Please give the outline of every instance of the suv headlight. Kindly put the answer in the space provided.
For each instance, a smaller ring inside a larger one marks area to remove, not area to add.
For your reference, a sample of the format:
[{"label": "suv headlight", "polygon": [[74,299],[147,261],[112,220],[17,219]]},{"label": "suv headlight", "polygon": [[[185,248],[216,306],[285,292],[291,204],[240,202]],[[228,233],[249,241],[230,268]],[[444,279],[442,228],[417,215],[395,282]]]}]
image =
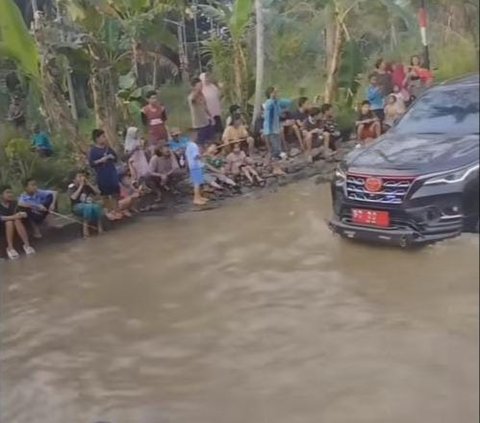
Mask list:
[{"label": "suv headlight", "polygon": [[424,185],[452,184],[464,181],[469,175],[479,169],[479,163],[469,167],[454,171],[446,172],[431,178],[427,179],[424,183]]},{"label": "suv headlight", "polygon": [[346,182],[346,177],[347,179],[346,172],[346,165],[342,162],[337,166],[335,170],[334,179],[335,185],[339,187],[343,186]]}]

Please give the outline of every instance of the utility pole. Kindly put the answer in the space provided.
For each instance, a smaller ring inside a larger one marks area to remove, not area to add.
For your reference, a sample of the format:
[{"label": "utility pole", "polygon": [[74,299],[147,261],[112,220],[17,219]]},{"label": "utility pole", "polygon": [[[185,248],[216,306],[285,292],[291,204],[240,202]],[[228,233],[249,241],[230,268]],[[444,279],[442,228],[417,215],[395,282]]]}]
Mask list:
[{"label": "utility pole", "polygon": [[198,11],[198,7],[197,0],[193,0],[193,8],[192,6],[194,24],[195,40],[196,47],[195,50],[197,54],[199,68],[200,74],[202,71],[202,65],[200,53],[200,44],[198,30],[197,15]]},{"label": "utility pole", "polygon": [[423,65],[426,69],[430,69],[430,64],[429,49],[427,36],[428,18],[427,10],[426,5],[426,0],[421,0],[419,14],[419,22],[420,30],[421,34],[422,44],[424,48],[424,61]]}]

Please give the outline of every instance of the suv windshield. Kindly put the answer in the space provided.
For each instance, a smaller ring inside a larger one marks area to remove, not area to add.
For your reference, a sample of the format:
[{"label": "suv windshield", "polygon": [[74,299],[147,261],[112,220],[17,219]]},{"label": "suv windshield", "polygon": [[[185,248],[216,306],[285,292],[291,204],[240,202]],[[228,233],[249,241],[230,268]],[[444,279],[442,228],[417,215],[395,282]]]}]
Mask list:
[{"label": "suv windshield", "polygon": [[394,133],[436,134],[434,133],[456,135],[479,134],[479,90],[478,85],[462,87],[435,89],[427,93],[419,99],[394,128]]}]

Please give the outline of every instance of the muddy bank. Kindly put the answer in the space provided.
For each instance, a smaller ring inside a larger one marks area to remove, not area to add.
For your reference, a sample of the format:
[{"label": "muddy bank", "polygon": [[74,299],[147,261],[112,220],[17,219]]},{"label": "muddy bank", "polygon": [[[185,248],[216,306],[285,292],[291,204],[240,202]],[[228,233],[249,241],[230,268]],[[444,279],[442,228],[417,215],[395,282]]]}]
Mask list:
[{"label": "muddy bank", "polygon": [[[321,158],[321,152],[318,148],[314,153],[314,163],[308,163],[301,154],[291,157],[281,165],[286,175],[280,176],[274,176],[266,168],[263,176],[266,181],[265,186],[242,187],[240,195],[227,192],[223,193],[216,192],[209,195],[210,201],[205,207],[194,206],[191,201],[191,187],[187,179],[179,187],[180,195],[165,195],[161,203],[155,204],[152,197],[148,196],[142,200],[144,206],[148,206],[149,210],[131,218],[116,222],[105,221],[105,230],[110,231],[132,223],[142,216],[169,216],[181,213],[192,212],[205,212],[247,198],[260,198],[270,193],[275,192],[282,187],[300,181],[313,178],[317,184],[329,182],[333,176],[333,172],[338,161],[342,157],[353,148],[354,142],[346,142],[339,148],[336,161],[327,161]],[[58,217],[54,219],[54,225],[43,229],[43,238],[39,240],[32,239],[32,244],[39,252],[50,244],[63,243],[81,237],[81,225],[72,221]],[[0,258],[5,258],[5,240],[3,237],[0,241]],[[19,251],[21,251],[21,245],[17,245]]]}]

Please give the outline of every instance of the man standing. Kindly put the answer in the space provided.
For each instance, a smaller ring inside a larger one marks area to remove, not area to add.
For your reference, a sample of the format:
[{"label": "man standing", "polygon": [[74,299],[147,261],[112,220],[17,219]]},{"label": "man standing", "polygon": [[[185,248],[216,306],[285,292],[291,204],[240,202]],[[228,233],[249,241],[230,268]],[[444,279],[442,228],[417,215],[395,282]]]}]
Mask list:
[{"label": "man standing", "polygon": [[198,78],[193,79],[191,84],[192,88],[191,92],[188,97],[188,102],[190,110],[192,122],[192,128],[196,133],[196,141],[200,146],[204,146],[210,143],[214,140],[214,135],[213,131],[211,114],[210,114],[205,97],[202,90],[203,88],[201,80]]},{"label": "man standing", "polygon": [[200,79],[202,82],[202,92],[205,98],[208,110],[213,120],[213,124],[215,132],[217,137],[222,135],[224,129],[221,117],[221,109],[220,90],[218,86],[210,80],[210,75],[207,73],[203,73],[200,75]]},{"label": "man standing", "polygon": [[276,88],[272,86],[267,89],[266,92],[267,101],[264,105],[264,113],[263,134],[267,143],[268,143],[273,158],[278,159],[282,153],[281,148],[281,133],[282,127],[280,123],[280,117],[282,109],[288,108],[291,104],[291,100],[278,100],[278,92]]},{"label": "man standing", "polygon": [[148,148],[151,154],[152,154],[157,147],[162,146],[168,141],[168,133],[166,125],[167,115],[165,107],[159,103],[156,92],[151,90],[147,95],[148,104],[142,109],[141,115],[143,124],[147,127],[149,140]]}]

